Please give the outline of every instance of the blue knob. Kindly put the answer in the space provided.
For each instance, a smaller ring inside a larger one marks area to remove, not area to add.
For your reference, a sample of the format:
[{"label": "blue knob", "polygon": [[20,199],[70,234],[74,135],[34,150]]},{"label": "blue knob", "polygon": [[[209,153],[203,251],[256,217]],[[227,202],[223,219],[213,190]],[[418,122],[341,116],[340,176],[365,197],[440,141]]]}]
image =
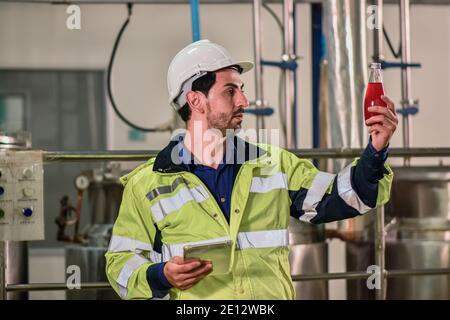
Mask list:
[{"label": "blue knob", "polygon": [[0,196],[3,196],[5,192],[5,189],[4,188],[0,186]]},{"label": "blue knob", "polygon": [[25,217],[30,217],[33,213],[33,212],[32,208],[24,208],[23,207],[22,212]]}]

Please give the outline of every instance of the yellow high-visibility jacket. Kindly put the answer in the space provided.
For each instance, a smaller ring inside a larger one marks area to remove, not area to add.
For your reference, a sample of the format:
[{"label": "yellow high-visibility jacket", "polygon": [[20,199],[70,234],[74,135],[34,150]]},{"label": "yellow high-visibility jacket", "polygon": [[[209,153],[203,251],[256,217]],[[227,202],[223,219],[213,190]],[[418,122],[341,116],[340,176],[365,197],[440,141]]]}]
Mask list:
[{"label": "yellow high-visibility jacket", "polygon": [[174,149],[178,142],[173,141],[155,157],[120,179],[125,186],[123,198],[118,217],[114,225],[110,246],[106,254],[108,279],[115,290],[123,299],[148,299],[155,296],[147,279],[147,270],[152,264],[167,261],[173,256],[183,256],[183,247],[187,244],[207,243],[225,239],[233,241],[231,271],[224,275],[209,275],[188,290],[169,289],[170,299],[295,299],[295,293],[290,276],[288,230],[290,215],[294,216],[305,222],[315,224],[339,220],[356,216],[388,202],[393,175],[392,171],[386,164],[381,175],[376,181],[368,181],[373,186],[372,201],[367,195],[355,190],[352,177],[357,164],[362,159],[357,159],[337,175],[319,171],[311,162],[300,158],[285,150],[269,145],[254,145],[238,139],[238,143],[242,148],[242,164],[236,177],[232,192],[230,218],[228,223],[215,199],[200,179],[173,161]]}]

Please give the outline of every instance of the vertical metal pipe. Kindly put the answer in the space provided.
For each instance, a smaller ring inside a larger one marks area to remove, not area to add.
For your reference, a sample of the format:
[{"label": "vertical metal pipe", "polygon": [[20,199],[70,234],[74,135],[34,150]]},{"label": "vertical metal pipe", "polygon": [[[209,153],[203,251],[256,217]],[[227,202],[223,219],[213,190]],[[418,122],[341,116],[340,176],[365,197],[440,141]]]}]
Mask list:
[{"label": "vertical metal pipe", "polygon": [[[5,277],[5,284],[28,283],[28,242],[24,241],[4,241],[4,249]],[[28,300],[28,293],[24,292],[20,292],[12,293],[8,292],[10,293],[6,293],[6,300]]]},{"label": "vertical metal pipe", "polygon": [[191,14],[192,32],[193,42],[200,40],[201,36],[200,35],[200,28],[199,9],[199,0],[192,0],[190,1],[191,9]]},{"label": "vertical metal pipe", "polygon": [[386,276],[385,269],[385,235],[384,216],[385,212],[384,209],[384,205],[380,208],[379,208],[376,216],[375,231],[375,261],[376,265],[380,268],[380,288],[376,290],[376,300],[382,300],[386,299],[386,279],[385,274]]},{"label": "vertical metal pipe", "polygon": [[[400,0],[400,14],[401,46],[401,63],[411,63],[410,31],[410,0]],[[401,105],[403,110],[412,104],[411,87],[411,68],[402,68],[401,74],[402,90],[402,100]],[[408,114],[403,114],[402,125],[403,123],[403,146],[406,148],[410,148],[412,144],[411,137],[411,120]],[[405,165],[409,165],[410,158],[405,158]]]},{"label": "vertical metal pipe", "polygon": [[[295,120],[293,116],[294,112],[293,113],[294,83],[294,72],[290,70],[285,70],[285,80],[284,78],[285,86],[284,85],[285,90],[286,116],[286,148],[294,148],[294,126]],[[293,7],[294,5],[293,0],[284,0],[283,5],[283,14],[284,36],[284,49],[283,60],[287,62],[291,62],[294,55],[293,50]]]},{"label": "vertical metal pipe", "polygon": [[0,300],[6,300],[6,274],[5,270],[6,264],[6,246],[5,242],[1,241],[0,242]]},{"label": "vertical metal pipe", "polygon": [[381,62],[384,58],[384,41],[382,29],[383,25],[383,0],[373,0],[371,4],[376,6],[377,25],[373,30],[373,49],[374,53],[372,58],[374,62]]},{"label": "vertical metal pipe", "polygon": [[[262,36],[261,13],[261,9],[262,5],[261,0],[253,0],[253,17],[254,49],[255,71],[255,108],[257,109],[263,107],[263,90],[262,67],[261,61],[262,59]],[[259,138],[260,129],[264,129],[264,119],[262,115],[256,114],[256,125],[257,135]]]}]

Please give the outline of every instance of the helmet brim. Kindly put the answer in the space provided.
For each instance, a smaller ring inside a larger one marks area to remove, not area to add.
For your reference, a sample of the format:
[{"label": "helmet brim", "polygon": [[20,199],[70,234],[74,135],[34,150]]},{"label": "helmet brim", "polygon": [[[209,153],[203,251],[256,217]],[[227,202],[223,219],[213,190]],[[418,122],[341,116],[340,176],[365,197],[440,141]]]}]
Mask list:
[{"label": "helmet brim", "polygon": [[255,65],[251,62],[247,61],[242,61],[235,63],[235,64],[240,66],[242,69],[242,73],[244,73],[251,70],[254,66]]}]

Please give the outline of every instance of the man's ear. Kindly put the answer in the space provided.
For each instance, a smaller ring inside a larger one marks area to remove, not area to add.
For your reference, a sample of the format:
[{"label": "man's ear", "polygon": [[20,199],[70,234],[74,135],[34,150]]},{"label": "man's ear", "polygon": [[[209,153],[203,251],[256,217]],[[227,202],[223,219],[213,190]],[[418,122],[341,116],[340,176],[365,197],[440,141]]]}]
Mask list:
[{"label": "man's ear", "polygon": [[199,113],[204,113],[204,109],[202,101],[203,100],[203,96],[201,92],[195,91],[189,91],[186,95],[186,99],[188,103],[192,110],[194,110]]}]

